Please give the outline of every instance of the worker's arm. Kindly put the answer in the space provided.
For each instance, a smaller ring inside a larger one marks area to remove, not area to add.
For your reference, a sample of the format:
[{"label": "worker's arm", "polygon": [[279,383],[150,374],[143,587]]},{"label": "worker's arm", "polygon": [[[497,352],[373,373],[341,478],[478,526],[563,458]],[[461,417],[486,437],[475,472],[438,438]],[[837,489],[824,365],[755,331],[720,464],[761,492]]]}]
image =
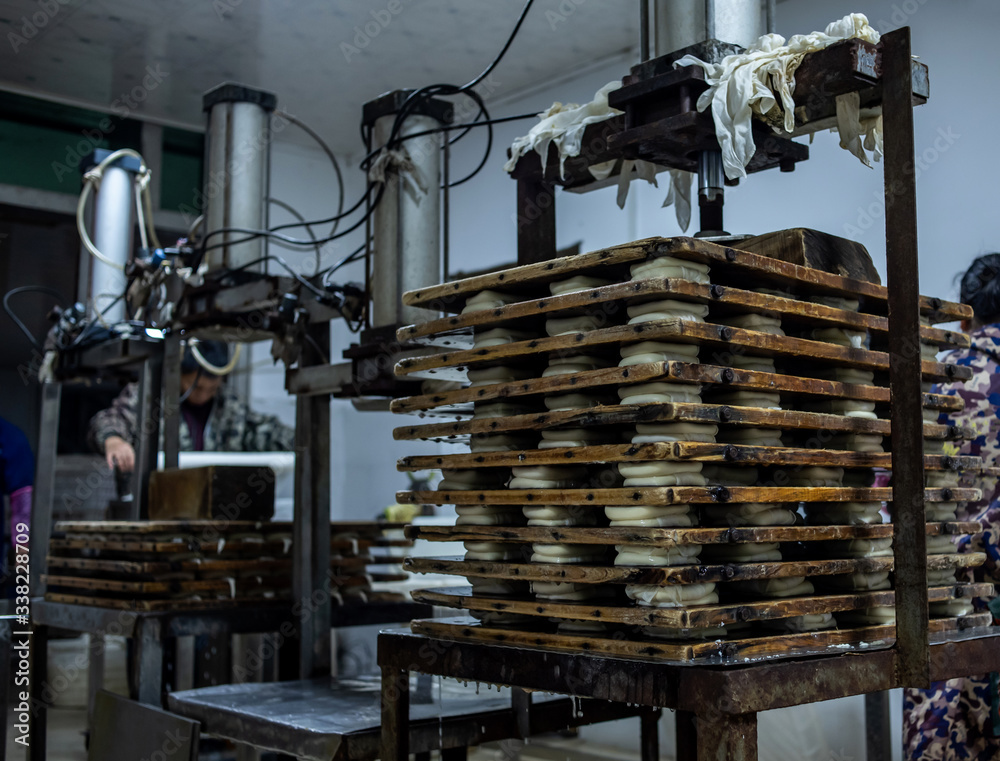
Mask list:
[{"label": "worker's arm", "polygon": [[240,395],[228,389],[224,389],[216,398],[216,404],[206,430],[206,449],[215,449],[221,451],[263,452],[270,451],[292,451],[295,444],[294,430],[281,422],[276,416],[263,414],[253,411]]},{"label": "worker's arm", "polygon": [[110,407],[96,414],[90,421],[88,439],[93,448],[104,455],[110,469],[116,466],[124,472],[131,472],[134,468],[135,455],[133,445],[136,435],[136,412],[138,388],[136,383],[127,384]]},{"label": "worker's arm", "polygon": [[246,428],[244,435],[244,441],[245,451],[294,451],[295,441],[294,430],[280,421],[276,416],[257,413],[247,407]]}]

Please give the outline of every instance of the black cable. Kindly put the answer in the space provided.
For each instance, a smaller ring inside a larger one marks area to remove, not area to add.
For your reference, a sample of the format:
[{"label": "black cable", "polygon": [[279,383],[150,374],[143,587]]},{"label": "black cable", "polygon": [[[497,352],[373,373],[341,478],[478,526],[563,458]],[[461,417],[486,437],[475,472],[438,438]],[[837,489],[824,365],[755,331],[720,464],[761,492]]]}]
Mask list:
[{"label": "black cable", "polygon": [[533,4],[534,0],[526,0],[520,15],[506,43],[500,52],[493,61],[481,74],[461,88],[462,92],[470,90],[486,78],[501,61],[508,51],[529,11]]},{"label": "black cable", "polygon": [[357,256],[365,251],[367,241],[343,258],[324,272],[323,284],[327,285],[329,281],[329,276],[342,267],[348,264],[359,260]]},{"label": "black cable", "polygon": [[3,305],[4,309],[8,315],[15,324],[22,332],[37,351],[41,352],[43,347],[37,341],[25,324],[20,320],[10,307],[9,302],[10,298],[15,295],[26,292],[40,292],[56,297],[61,304],[66,301],[59,292],[46,286],[21,286],[8,291],[3,298]]},{"label": "black cable", "polygon": [[306,231],[314,245],[316,253],[316,270],[318,273],[322,255],[320,247],[310,225],[306,221],[303,215],[290,205],[278,199],[268,196],[267,201],[284,209],[290,213],[298,220],[303,223]]},{"label": "black cable", "polygon": [[343,177],[339,163],[333,152],[322,138],[311,128],[296,117],[280,109],[277,113],[285,118],[305,132],[318,144],[331,161],[337,178],[338,194],[338,201],[337,216],[334,220],[333,227],[330,232],[331,236],[336,232],[340,217],[342,216],[345,196]]}]

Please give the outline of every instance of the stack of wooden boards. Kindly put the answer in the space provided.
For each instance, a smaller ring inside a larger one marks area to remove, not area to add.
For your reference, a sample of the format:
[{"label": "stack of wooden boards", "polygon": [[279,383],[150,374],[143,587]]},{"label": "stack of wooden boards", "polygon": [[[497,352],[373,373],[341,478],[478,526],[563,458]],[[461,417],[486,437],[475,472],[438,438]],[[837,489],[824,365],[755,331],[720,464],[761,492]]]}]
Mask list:
[{"label": "stack of wooden boards", "polygon": [[[424,395],[394,401],[394,412],[451,419],[400,426],[395,439],[469,442],[471,453],[404,457],[400,470],[440,469],[444,476],[436,491],[400,493],[400,502],[457,506],[458,526],[409,527],[410,538],[465,542],[465,557],[409,559],[409,570],[465,576],[471,587],[417,591],[416,600],[469,611],[474,618],[414,621],[413,630],[440,636],[682,660],[740,658],[887,645],[894,635],[892,526],[881,516],[892,489],[874,487],[877,469],[890,469],[887,290],[879,285],[691,238],[654,239],[470,278],[409,293],[403,302],[450,315],[399,330],[399,341],[446,347],[441,352],[401,360],[397,375],[466,382],[468,387],[427,386]],[[931,383],[968,379],[968,368],[936,362],[940,349],[968,346],[968,336],[933,326],[971,316],[965,306],[922,297],[921,347],[924,385],[928,576],[932,631],[986,624],[990,616],[973,613],[972,598],[992,592],[991,585],[959,583],[958,574],[985,561],[982,553],[957,554],[953,539],[979,530],[979,524],[955,521],[958,504],[980,498],[979,490],[958,487],[961,471],[983,471],[980,459],[952,456],[965,431],[937,423],[939,413],[962,409],[959,397],[930,393]]]},{"label": "stack of wooden boards", "polygon": [[[157,611],[231,606],[243,602],[287,602],[292,596],[292,524],[288,522],[203,520],[195,521],[101,521],[56,523],[48,551],[45,599],[49,601],[133,610]],[[412,546],[412,540],[391,537],[400,531],[403,525],[366,521],[331,523],[330,592],[335,603],[402,600],[402,595],[373,590],[372,583],[404,581],[408,576],[398,568],[403,559],[395,548]]]}]

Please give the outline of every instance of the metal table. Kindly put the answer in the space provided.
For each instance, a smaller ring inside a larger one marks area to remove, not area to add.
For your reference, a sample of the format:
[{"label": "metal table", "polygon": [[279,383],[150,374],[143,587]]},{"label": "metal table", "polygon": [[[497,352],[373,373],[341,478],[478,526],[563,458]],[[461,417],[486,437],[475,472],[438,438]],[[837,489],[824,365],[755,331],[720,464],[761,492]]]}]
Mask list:
[{"label": "metal table", "polygon": [[[200,722],[202,732],[264,750],[282,753],[307,761],[364,761],[380,757],[381,684],[375,676],[350,679],[330,678],[260,684],[226,685],[173,693],[167,699],[171,712]],[[416,754],[441,749],[444,761],[465,759],[468,746],[639,715],[642,710],[602,701],[578,701],[548,695],[534,702],[522,720],[510,698],[448,683],[439,689],[417,683],[412,704],[412,722],[408,727],[408,743]],[[644,711],[651,716],[654,734],[658,712]],[[520,692],[521,705],[528,705]]]},{"label": "metal table", "polygon": [[[409,672],[418,672],[642,706],[677,710],[677,761],[757,761],[757,712],[898,688],[899,651],[892,649],[726,666],[687,665],[650,660],[614,658],[559,651],[445,640],[403,631],[386,631],[379,636],[378,662],[382,672],[382,761],[406,761],[409,752],[410,720]],[[931,636],[929,673],[934,681],[1000,670],[1000,633],[993,627]]]},{"label": "metal table", "polygon": [[[216,642],[227,648],[231,634],[277,633],[282,642],[294,641],[303,612],[290,603],[240,607],[153,612],[140,612],[49,602],[39,598],[32,600],[31,615],[32,623],[31,650],[32,670],[31,759],[44,760],[47,706],[58,687],[57,678],[49,679],[47,668],[49,627],[100,636],[123,636],[132,641],[130,685],[131,698],[158,706],[164,705],[164,675],[171,661],[171,653],[167,643],[180,636],[213,636]],[[430,606],[407,602],[375,602],[331,607],[331,627],[342,627],[394,623],[432,614]],[[88,660],[89,674],[88,695],[91,699],[102,685],[104,649],[99,645],[91,648]],[[229,659],[228,651],[216,655],[221,660]]]}]

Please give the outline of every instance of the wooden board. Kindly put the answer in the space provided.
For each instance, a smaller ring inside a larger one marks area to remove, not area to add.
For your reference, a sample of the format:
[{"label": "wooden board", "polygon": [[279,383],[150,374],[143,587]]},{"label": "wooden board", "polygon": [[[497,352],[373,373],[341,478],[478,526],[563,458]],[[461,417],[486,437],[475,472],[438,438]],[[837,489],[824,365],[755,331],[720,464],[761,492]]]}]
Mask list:
[{"label": "wooden board", "polygon": [[[470,541],[611,545],[626,544],[653,547],[666,547],[688,545],[834,541],[864,538],[873,539],[893,536],[893,524],[869,525],[756,527],[708,528],[562,527],[431,526],[409,526],[406,533],[414,539],[439,542]],[[926,530],[928,536],[974,534],[982,531],[978,522],[951,522],[947,523],[927,523]]]},{"label": "wooden board", "polygon": [[[895,595],[893,590],[814,595],[807,597],[754,600],[682,607],[652,607],[595,600],[583,602],[557,602],[527,597],[476,596],[469,587],[447,587],[430,590],[415,590],[411,593],[414,601],[445,607],[472,611],[506,613],[551,619],[598,622],[636,626],[658,626],[672,628],[707,628],[753,621],[770,621],[803,615],[842,612],[894,605]],[[928,599],[933,602],[993,594],[992,584],[956,584],[928,589]]]},{"label": "wooden board", "polygon": [[[626,385],[666,380],[744,390],[760,390],[790,394],[795,397],[844,398],[885,404],[889,402],[888,386],[869,386],[773,373],[745,370],[713,365],[676,362],[658,362],[624,367],[612,367],[571,374],[465,388],[397,399],[391,401],[390,408],[395,413],[423,412],[428,410],[465,405],[469,413],[474,403],[502,399],[528,397],[567,392],[579,392]],[[923,395],[924,406],[937,410],[959,411],[964,407],[961,397],[928,393]]]},{"label": "wooden board", "polygon": [[[551,489],[521,489],[397,492],[397,501],[403,504],[462,505],[591,505],[599,511],[605,506],[624,505],[651,505],[739,503],[850,502],[868,502],[891,501],[892,488],[804,487],[757,487],[715,486],[681,487],[636,487],[581,489],[577,488]],[[974,501],[981,497],[980,490],[963,488],[925,489],[925,500],[929,502]]]},{"label": "wooden board", "polygon": [[[527,562],[470,561],[460,557],[409,557],[403,567],[412,573],[434,573],[467,577],[491,578],[509,580],[571,582],[587,584],[636,584],[677,585],[804,576],[809,578],[842,574],[879,572],[893,570],[893,556],[873,558],[796,560],[747,563],[699,564],[676,566],[597,566]],[[927,557],[927,569],[932,570],[977,567],[985,562],[985,553],[956,553],[945,555],[932,555]]]},{"label": "wooden board", "polygon": [[[433,378],[446,378],[442,371],[448,368],[460,369],[510,363],[537,358],[541,355],[558,353],[562,355],[599,350],[612,351],[617,355],[619,346],[646,341],[662,341],[674,343],[696,344],[703,348],[732,352],[734,347],[756,356],[824,362],[828,365],[878,371],[888,371],[889,357],[887,352],[846,347],[810,339],[775,335],[758,331],[687,320],[670,319],[605,328],[586,332],[518,341],[498,346],[444,352],[401,359],[395,368],[396,376],[416,375]],[[923,360],[921,364],[924,380],[934,382],[949,382],[971,378],[971,368]]]},{"label": "wooden board", "polygon": [[[467,469],[498,467],[506,468],[545,465],[573,465],[632,462],[665,461],[681,462],[692,461],[746,465],[772,465],[891,469],[891,452],[872,453],[826,449],[810,449],[787,447],[768,447],[692,442],[667,442],[643,444],[620,444],[531,450],[403,457],[397,462],[397,469],[403,471]],[[925,469],[936,471],[978,471],[983,469],[982,459],[970,456],[954,457],[939,455],[925,455]]]},{"label": "wooden board", "polygon": [[[79,533],[92,532],[105,534],[112,533],[140,534],[161,533],[190,533],[201,532],[208,529],[220,534],[239,533],[250,531],[258,531],[267,533],[290,532],[294,529],[291,521],[241,521],[219,520],[164,520],[162,521],[60,521],[55,524],[54,531]],[[345,534],[371,534],[380,538],[385,531],[394,530],[402,530],[406,524],[398,522],[360,521],[335,521],[330,524],[332,535]]]},{"label": "wooden board", "polygon": [[51,587],[83,589],[93,592],[106,592],[147,596],[179,595],[184,594],[201,594],[224,597],[232,597],[233,586],[226,580],[208,580],[126,581],[111,579],[89,578],[73,576],[43,574],[44,583]]},{"label": "wooden board", "polygon": [[139,553],[149,555],[173,555],[206,553],[211,556],[250,553],[262,556],[288,554],[284,542],[262,542],[228,541],[223,543],[215,541],[207,542],[194,541],[190,542],[139,541],[129,540],[111,540],[99,537],[66,539],[55,537],[50,540],[50,551],[92,550],[102,553]]},{"label": "wooden board", "polygon": [[[749,273],[763,282],[787,286],[809,286],[809,290],[843,296],[862,296],[883,310],[888,297],[886,287],[861,280],[851,279],[690,237],[651,238],[596,251],[513,268],[408,292],[403,297],[403,304],[441,311],[456,312],[461,310],[467,297],[483,290],[516,291],[544,295],[541,291],[548,283],[580,274],[602,275],[602,269],[622,277],[628,265],[662,256],[668,256],[711,264],[723,264],[722,270],[738,279]],[[937,323],[971,318],[971,307],[921,296],[921,311]]]},{"label": "wooden board", "polygon": [[[549,296],[437,319],[400,328],[396,336],[402,342],[408,341],[433,345],[460,347],[471,342],[473,329],[486,329],[501,325],[508,327],[540,328],[540,319],[580,311],[608,316],[611,311],[622,319],[609,318],[608,322],[624,322],[625,305],[616,305],[612,311],[607,305],[617,302],[632,304],[666,298],[711,305],[713,316],[729,314],[766,313],[782,317],[786,333],[792,333],[798,328],[835,326],[881,334],[888,332],[888,317],[830,307],[822,304],[752,291],[673,278],[650,278],[612,284],[558,296]],[[969,337],[963,333],[921,326],[921,337],[926,341],[940,346],[964,348],[969,346]]]},{"label": "wooden board", "polygon": [[[186,600],[133,600],[99,597],[88,595],[46,592],[45,599],[52,602],[125,610],[146,611],[153,612],[164,611],[211,610],[223,608],[231,608],[246,601],[235,599]],[[253,604],[260,604],[268,601],[261,599],[255,599]]]},{"label": "wooden board", "polygon": [[[582,410],[571,410],[533,413],[441,423],[402,426],[393,430],[395,440],[453,439],[459,436],[544,430],[558,428],[592,428],[602,426],[633,426],[639,423],[666,422],[690,422],[745,427],[749,426],[776,429],[872,434],[886,436],[890,434],[890,421],[886,419],[870,419],[842,415],[714,404],[660,403],[635,405],[601,405]],[[924,438],[951,440],[970,438],[968,430],[934,423],[924,423]]]},{"label": "wooden board", "polygon": [[[444,639],[473,641],[494,644],[681,662],[711,661],[718,662],[722,659],[737,659],[741,662],[758,659],[816,654],[830,651],[841,653],[847,648],[855,650],[877,649],[891,646],[895,640],[895,626],[862,627],[795,634],[774,633],[763,636],[746,636],[728,640],[673,642],[632,635],[632,639],[615,636],[561,634],[543,629],[520,630],[482,624],[471,618],[415,620],[410,625],[414,632]],[[977,614],[959,618],[930,620],[930,630],[935,632],[979,627],[990,624],[989,614]]]},{"label": "wooden board", "polygon": [[808,228],[793,228],[759,235],[734,243],[735,248],[768,257],[860,280],[881,284],[880,276],[865,246],[861,243]]}]

